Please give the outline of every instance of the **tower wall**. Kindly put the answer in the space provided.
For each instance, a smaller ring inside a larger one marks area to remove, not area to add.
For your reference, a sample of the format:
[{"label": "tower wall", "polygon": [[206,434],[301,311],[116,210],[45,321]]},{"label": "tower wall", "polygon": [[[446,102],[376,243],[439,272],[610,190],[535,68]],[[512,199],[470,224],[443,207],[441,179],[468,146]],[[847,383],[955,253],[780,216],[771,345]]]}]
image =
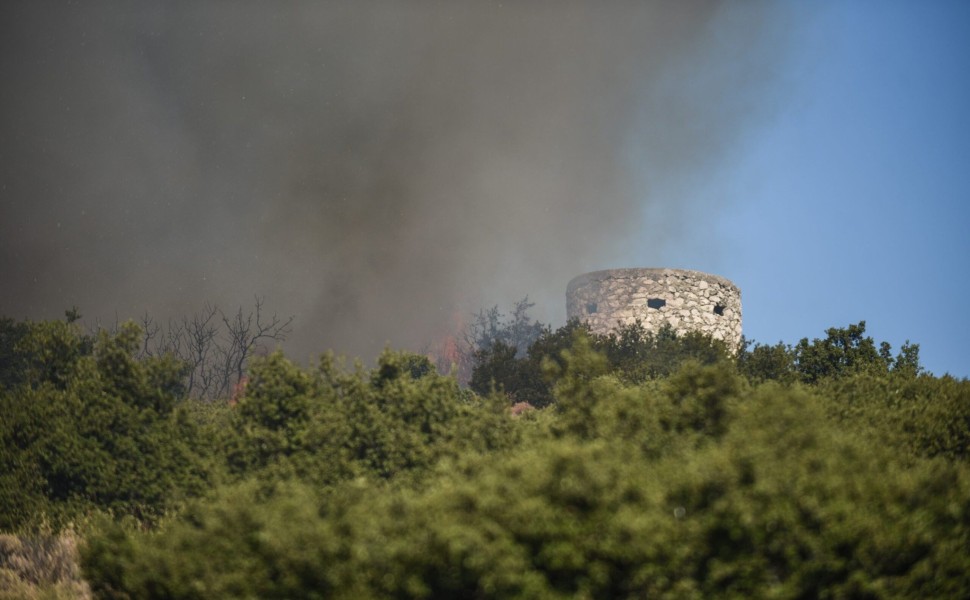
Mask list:
[{"label": "tower wall", "polygon": [[588,322],[593,333],[607,334],[618,326],[631,324],[639,319],[648,331],[656,332],[667,322],[680,336],[691,331],[699,331],[725,341],[733,350],[741,341],[741,296],[739,288],[725,278],[696,271],[673,269],[645,268],[641,269],[614,269],[587,273],[574,278],[567,286],[567,318]]}]

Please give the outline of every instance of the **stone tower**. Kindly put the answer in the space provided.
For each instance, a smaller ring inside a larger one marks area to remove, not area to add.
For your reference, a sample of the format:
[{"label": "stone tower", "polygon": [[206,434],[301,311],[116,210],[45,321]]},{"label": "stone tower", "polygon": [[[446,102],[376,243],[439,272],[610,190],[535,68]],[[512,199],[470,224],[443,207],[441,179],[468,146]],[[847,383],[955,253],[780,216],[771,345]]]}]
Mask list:
[{"label": "stone tower", "polygon": [[588,322],[593,333],[608,333],[619,325],[628,325],[639,319],[648,331],[656,331],[667,322],[679,335],[692,331],[699,331],[725,341],[731,349],[738,347],[741,336],[741,297],[739,288],[728,280],[718,276],[689,270],[654,268],[605,270],[583,274],[570,281],[567,287],[567,318]]}]

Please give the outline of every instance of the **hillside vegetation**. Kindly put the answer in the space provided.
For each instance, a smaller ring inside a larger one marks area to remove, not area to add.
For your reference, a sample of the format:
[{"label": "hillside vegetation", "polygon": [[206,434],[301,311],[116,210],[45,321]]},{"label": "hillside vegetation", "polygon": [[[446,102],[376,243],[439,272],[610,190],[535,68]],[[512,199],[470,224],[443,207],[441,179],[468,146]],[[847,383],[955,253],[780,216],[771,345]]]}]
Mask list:
[{"label": "hillside vegetation", "polygon": [[[577,322],[556,330],[527,322],[528,339],[490,334],[476,348],[469,388],[438,372],[426,356],[387,350],[371,368],[326,355],[314,366],[298,366],[278,351],[250,362],[244,391],[231,403],[193,398],[185,386],[192,367],[170,356],[144,356],[138,352],[143,333],[134,323],[95,337],[66,322],[18,322],[0,319],[0,572],[0,597],[200,598],[812,598],[970,597],[970,382],[922,372],[917,345],[905,344],[898,353],[866,336],[864,323],[829,330],[824,338],[771,346],[746,343],[736,350],[702,335],[650,334],[636,323],[608,337],[592,335]],[[58,539],[76,540],[82,571],[78,574],[55,546]]]}]

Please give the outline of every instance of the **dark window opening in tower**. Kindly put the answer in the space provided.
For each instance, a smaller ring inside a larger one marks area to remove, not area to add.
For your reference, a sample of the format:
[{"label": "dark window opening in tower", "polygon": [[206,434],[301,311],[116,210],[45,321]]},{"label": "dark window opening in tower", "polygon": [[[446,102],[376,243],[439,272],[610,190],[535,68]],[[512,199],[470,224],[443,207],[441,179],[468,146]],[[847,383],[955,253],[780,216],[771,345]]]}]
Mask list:
[{"label": "dark window opening in tower", "polygon": [[586,306],[587,314],[592,314],[597,313],[598,309],[598,307],[596,303],[588,303]]},{"label": "dark window opening in tower", "polygon": [[724,314],[725,306],[721,305],[715,305],[714,310],[714,314],[721,316],[725,315]]},{"label": "dark window opening in tower", "polygon": [[652,309],[659,309],[665,306],[667,302],[663,299],[657,298],[650,298],[647,302],[647,306]]}]

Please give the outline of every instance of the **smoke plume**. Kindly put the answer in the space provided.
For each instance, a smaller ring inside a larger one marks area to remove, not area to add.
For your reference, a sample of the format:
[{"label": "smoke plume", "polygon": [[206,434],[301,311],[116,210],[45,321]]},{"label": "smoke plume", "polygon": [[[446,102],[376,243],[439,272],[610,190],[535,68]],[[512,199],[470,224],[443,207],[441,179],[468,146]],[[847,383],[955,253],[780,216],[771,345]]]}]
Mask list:
[{"label": "smoke plume", "polygon": [[759,107],[757,96],[775,68],[777,8],[753,3],[685,2],[341,1],[337,2],[5,2],[0,15],[0,315],[59,319],[64,309],[77,304],[86,321],[136,317],[146,311],[160,318],[191,313],[208,301],[232,309],[263,296],[268,308],[297,318],[287,349],[298,360],[331,348],[370,359],[385,343],[417,349],[453,324],[453,316],[532,295],[551,322],[562,318],[564,286],[572,276],[593,268],[632,266],[630,255],[631,241],[646,235],[662,245],[669,223],[643,223],[644,209],[674,203],[663,214],[693,217],[700,207],[650,192],[682,178],[704,178],[704,169],[723,156]]}]

